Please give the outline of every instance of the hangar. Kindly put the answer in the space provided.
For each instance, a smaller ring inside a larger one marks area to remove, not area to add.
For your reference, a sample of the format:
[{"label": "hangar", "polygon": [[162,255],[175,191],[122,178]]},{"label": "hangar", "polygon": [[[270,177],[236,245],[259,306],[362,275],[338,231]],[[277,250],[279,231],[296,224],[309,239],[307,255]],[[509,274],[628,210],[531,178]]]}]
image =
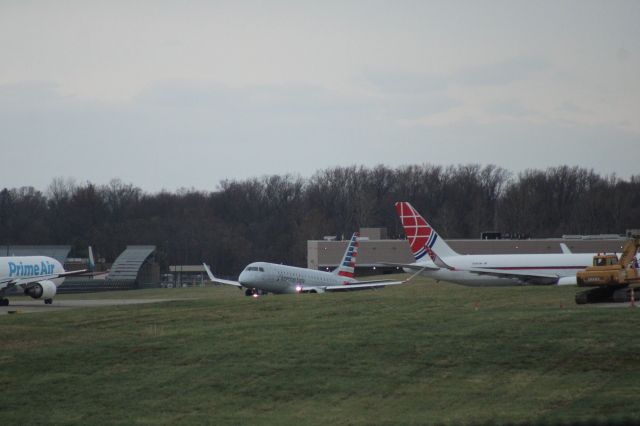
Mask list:
[{"label": "hangar", "polygon": [[111,267],[106,279],[112,281],[123,280],[134,281],[141,285],[152,283],[156,283],[160,281],[159,267],[155,262],[152,256],[156,249],[155,245],[133,245],[127,247],[114,262]]},{"label": "hangar", "polygon": [[88,279],[85,277],[68,277],[59,288],[60,293],[93,292],[98,291],[128,290],[141,288],[156,287],[160,280],[160,273],[159,266],[155,260],[153,255],[156,249],[155,245],[132,245],[127,247],[118,257],[111,266],[108,273],[104,279]]}]

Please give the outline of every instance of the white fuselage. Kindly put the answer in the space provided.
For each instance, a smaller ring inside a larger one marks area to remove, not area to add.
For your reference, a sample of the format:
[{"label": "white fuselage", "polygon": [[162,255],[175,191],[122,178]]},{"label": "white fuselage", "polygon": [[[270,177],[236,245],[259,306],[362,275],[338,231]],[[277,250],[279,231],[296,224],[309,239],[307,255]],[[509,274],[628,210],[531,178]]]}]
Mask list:
[{"label": "white fuselage", "polygon": [[[469,269],[486,269],[499,270],[505,272],[553,275],[560,277],[575,277],[578,271],[592,265],[593,253],[581,253],[579,254],[523,254],[501,255],[461,255],[442,258],[443,262],[453,269],[442,268],[436,271],[423,271],[422,275],[438,280],[448,281],[464,285],[475,286],[506,286],[523,285],[523,281],[517,278],[503,278],[487,275],[481,275],[469,271]],[[407,268],[406,272],[412,272]]]},{"label": "white fuselage", "polygon": [[64,281],[64,277],[49,278],[44,278],[48,276],[63,273],[64,269],[60,262],[50,257],[42,256],[14,256],[10,257],[0,257],[0,279],[4,279],[8,278],[15,279],[27,279],[40,276],[43,276],[43,278],[53,282],[57,287]]},{"label": "white fuselage", "polygon": [[357,283],[356,279],[340,276],[332,273],[304,268],[263,262],[255,262],[248,265],[241,273],[238,280],[243,287],[261,290],[266,292],[278,294],[289,293],[298,293],[298,287],[322,287]]}]

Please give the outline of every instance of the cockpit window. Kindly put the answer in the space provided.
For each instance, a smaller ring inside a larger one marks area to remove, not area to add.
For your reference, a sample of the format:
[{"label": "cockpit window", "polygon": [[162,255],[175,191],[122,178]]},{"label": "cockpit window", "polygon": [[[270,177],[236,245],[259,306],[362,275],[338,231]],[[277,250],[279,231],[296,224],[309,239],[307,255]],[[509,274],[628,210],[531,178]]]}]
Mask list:
[{"label": "cockpit window", "polygon": [[253,271],[260,272],[264,272],[264,268],[262,267],[252,267],[250,266],[246,268],[246,271]]}]

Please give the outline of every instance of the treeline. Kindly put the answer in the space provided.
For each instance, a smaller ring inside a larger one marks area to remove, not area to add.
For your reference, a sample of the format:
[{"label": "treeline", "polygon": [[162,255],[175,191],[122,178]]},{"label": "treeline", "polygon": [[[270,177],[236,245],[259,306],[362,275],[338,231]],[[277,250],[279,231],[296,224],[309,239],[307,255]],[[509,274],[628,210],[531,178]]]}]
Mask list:
[{"label": "treeline", "polygon": [[45,193],[30,187],[0,190],[0,245],[71,244],[75,255],[84,256],[89,244],[110,263],[129,244],[152,244],[158,247],[157,258],[163,266],[170,264],[196,264],[203,261],[211,262],[219,274],[235,274],[250,261],[260,260],[306,265],[306,241],[329,235],[347,236],[361,227],[386,227],[392,237],[404,234],[394,211],[394,201],[408,200],[447,238],[478,238],[481,232],[495,230],[541,237],[550,237],[568,234],[620,233],[629,228],[640,228],[640,174],[626,180],[611,176],[601,176],[588,169],[562,166],[545,170],[530,170],[514,175],[505,169],[494,166],[463,165],[446,167],[425,164],[393,168],[338,167],[319,171],[310,178],[289,175],[222,181],[214,191],[179,190],[175,192],[148,193],[130,184],[115,180],[106,185],[78,184],[71,180],[55,178]]}]

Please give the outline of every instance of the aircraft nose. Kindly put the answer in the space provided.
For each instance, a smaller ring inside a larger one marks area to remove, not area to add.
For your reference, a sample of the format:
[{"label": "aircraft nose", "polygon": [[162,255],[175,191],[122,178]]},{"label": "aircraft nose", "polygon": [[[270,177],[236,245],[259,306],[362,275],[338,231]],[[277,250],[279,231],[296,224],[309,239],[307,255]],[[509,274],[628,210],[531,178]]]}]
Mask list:
[{"label": "aircraft nose", "polygon": [[239,276],[238,281],[243,285],[251,286],[254,282],[254,278],[252,273],[247,271],[243,271]]}]

